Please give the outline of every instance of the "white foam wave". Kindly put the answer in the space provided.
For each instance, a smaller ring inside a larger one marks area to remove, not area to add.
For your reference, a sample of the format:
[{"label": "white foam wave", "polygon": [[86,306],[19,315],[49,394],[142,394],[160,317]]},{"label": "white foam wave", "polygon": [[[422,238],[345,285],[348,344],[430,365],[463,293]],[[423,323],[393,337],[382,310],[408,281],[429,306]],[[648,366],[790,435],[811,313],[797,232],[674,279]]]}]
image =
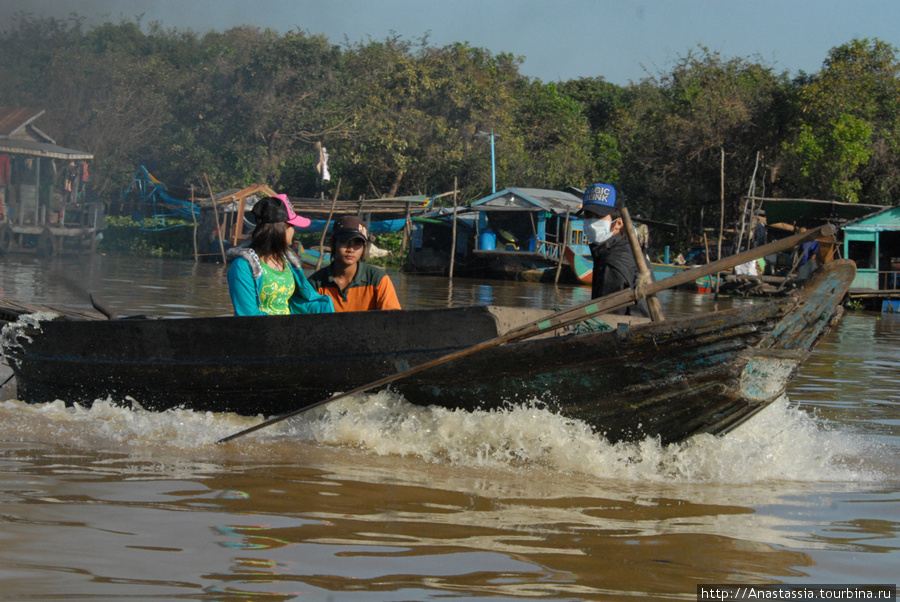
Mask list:
[{"label": "white foam wave", "polygon": [[596,477],[649,481],[747,483],[770,480],[819,481],[878,481],[883,475],[865,459],[880,452],[870,442],[817,420],[805,412],[790,406],[784,397],[725,437],[702,435],[683,443],[664,446],[652,438],[635,443],[612,444],[592,432],[584,423],[564,419],[540,407],[520,407],[500,412],[464,412],[415,407],[383,392],[324,409],[293,427],[292,435],[331,444],[360,446],[380,454],[419,456],[427,460],[485,467],[522,464],[534,464],[559,471],[589,474]]},{"label": "white foam wave", "polygon": [[662,446],[657,440],[611,444],[582,423],[562,418],[539,406],[522,407],[496,412],[467,412],[415,406],[389,392],[349,397],[248,435],[226,446],[215,445],[216,440],[257,423],[262,419],[180,410],[158,413],[126,409],[107,401],[97,401],[92,408],[66,407],[61,401],[33,406],[15,401],[0,402],[0,439],[36,440],[77,447],[199,457],[220,456],[228,450],[251,462],[257,453],[262,461],[275,447],[315,444],[363,449],[368,453],[420,458],[429,462],[477,468],[535,467],[554,471],[642,482],[741,484],[775,480],[810,482],[872,482],[886,478],[879,466],[882,457],[895,452],[811,416],[782,398],[725,437],[701,435],[681,444]]}]

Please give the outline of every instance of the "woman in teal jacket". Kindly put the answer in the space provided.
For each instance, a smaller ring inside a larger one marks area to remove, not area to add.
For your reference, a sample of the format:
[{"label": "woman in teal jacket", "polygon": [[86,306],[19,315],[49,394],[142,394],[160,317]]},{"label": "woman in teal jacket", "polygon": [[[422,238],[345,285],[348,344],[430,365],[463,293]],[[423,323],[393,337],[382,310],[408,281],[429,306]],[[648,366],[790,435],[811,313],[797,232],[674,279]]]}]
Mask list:
[{"label": "woman in teal jacket", "polygon": [[231,249],[228,254],[232,262],[228,272],[229,293],[237,316],[329,313],[335,311],[330,297],[318,294],[305,277],[300,259],[290,246],[293,238],[295,226],[302,227],[308,226],[311,221],[294,213],[286,196],[282,194],[266,198],[256,203],[251,211],[256,219],[256,224],[249,247]]}]

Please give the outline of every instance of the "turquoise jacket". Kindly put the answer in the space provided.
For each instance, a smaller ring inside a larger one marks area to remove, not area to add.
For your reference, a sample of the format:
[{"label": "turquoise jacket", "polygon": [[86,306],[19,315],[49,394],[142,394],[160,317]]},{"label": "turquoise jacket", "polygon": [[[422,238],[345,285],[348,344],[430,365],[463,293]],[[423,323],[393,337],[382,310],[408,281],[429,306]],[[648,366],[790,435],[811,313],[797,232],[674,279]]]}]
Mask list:
[{"label": "turquoise jacket", "polygon": [[[248,248],[238,247],[229,250],[228,257],[232,261],[228,271],[229,293],[237,316],[265,315],[259,308],[263,277],[261,264],[255,252]],[[317,293],[303,273],[301,261],[295,252],[289,250],[285,257],[294,277],[296,289],[289,301],[290,314],[334,313],[333,303],[330,297]]]}]

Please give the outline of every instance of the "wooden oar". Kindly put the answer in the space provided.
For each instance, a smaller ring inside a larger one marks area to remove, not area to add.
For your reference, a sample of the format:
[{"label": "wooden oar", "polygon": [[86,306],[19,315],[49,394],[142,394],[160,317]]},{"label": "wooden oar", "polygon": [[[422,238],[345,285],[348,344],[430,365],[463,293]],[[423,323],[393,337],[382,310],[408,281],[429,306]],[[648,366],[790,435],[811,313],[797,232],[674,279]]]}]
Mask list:
[{"label": "wooden oar", "polygon": [[[652,281],[652,274],[640,246],[628,209],[624,207],[621,210],[625,233],[631,247],[640,276],[641,281]],[[664,317],[659,300],[653,295],[647,296],[647,303],[652,321],[657,322],[662,321]]]},{"label": "wooden oar", "polygon": [[815,237],[832,235],[836,230],[830,223],[816,228],[692,269],[688,269],[659,281],[639,284],[635,289],[627,289],[577,305],[514,329],[502,335],[467,348],[363,385],[296,410],[274,417],[254,426],[220,439],[216,443],[223,443],[264,428],[325,404],[379,387],[429,368],[467,356],[502,344],[527,338],[579,322],[598,314],[612,312],[632,304],[641,298],[691,282],[700,277],[729,269],[748,261],[793,247]]},{"label": "wooden oar", "polygon": [[98,311],[108,318],[108,319],[113,320],[118,318],[116,311],[112,309],[105,303],[98,299],[91,293],[89,296],[92,306]]}]

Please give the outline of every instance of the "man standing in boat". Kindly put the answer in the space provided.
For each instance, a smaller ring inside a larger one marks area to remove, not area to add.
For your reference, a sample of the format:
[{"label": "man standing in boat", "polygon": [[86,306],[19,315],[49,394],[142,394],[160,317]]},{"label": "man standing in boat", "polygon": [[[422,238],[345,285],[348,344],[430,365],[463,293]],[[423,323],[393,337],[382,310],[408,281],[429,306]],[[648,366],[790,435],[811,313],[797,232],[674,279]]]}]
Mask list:
[{"label": "man standing in boat", "polygon": [[[614,186],[597,182],[584,191],[582,208],[575,215],[583,219],[583,230],[593,257],[592,298],[596,298],[634,287],[639,273],[635,257],[624,231],[624,224],[621,209],[624,205]],[[642,298],[635,304],[614,312],[625,315],[649,317],[650,313],[646,300]]]},{"label": "man standing in boat", "polygon": [[365,223],[353,216],[346,216],[336,220],[332,228],[331,247],[332,263],[316,272],[310,277],[310,282],[318,292],[331,298],[337,311],[397,310],[401,309],[393,284],[385,271],[377,267],[361,261],[368,243],[368,229]]}]

